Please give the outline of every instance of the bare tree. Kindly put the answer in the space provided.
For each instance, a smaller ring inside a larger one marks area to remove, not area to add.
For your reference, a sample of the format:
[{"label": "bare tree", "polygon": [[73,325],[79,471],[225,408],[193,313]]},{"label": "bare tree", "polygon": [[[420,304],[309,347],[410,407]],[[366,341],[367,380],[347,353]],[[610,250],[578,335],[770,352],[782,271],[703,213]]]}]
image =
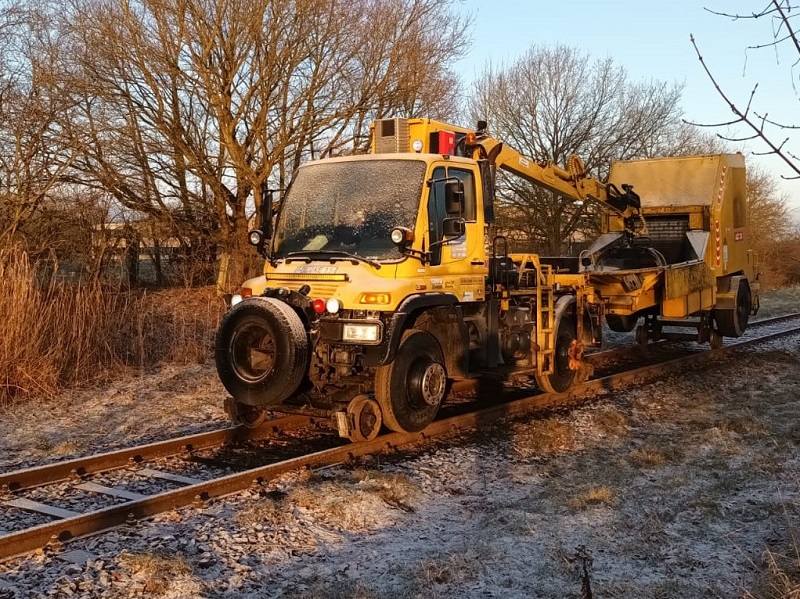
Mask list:
[{"label": "bare tree", "polygon": [[358,51],[351,62],[352,77],[350,81],[351,110],[346,119],[340,121],[335,129],[321,131],[326,141],[318,147],[317,155],[334,155],[343,151],[365,152],[369,144],[367,133],[369,124],[377,118],[423,116],[448,121],[455,116],[462,90],[458,79],[449,67],[453,60],[467,51],[470,40],[468,33],[469,21],[450,14],[448,3],[413,0],[382,0],[374,3],[368,17],[370,33],[361,37]]},{"label": "bare tree", "polygon": [[249,216],[260,204],[267,187],[285,188],[297,163],[307,158],[356,149],[363,144],[366,119],[445,104],[444,83],[453,81],[448,66],[465,48],[467,22],[451,13],[450,3],[433,0],[259,0],[253,2],[185,0],[75,0],[64,18],[73,40],[63,70],[71,75],[75,107],[63,120],[72,146],[80,148],[80,157],[73,166],[74,181],[105,190],[130,209],[170,220],[183,228],[182,239],[194,229],[208,244],[221,247],[220,289],[240,282],[249,251],[245,243]]},{"label": "bare tree", "polygon": [[32,6],[20,3],[5,5],[0,8],[0,245],[17,236],[20,230],[35,214],[57,182],[74,155],[60,151],[56,122],[58,114],[66,107],[61,83],[53,78],[52,64],[56,57],[58,43],[48,21]]},{"label": "bare tree", "polygon": [[776,178],[761,168],[757,167],[749,167],[747,176],[748,233],[752,247],[755,251],[760,267],[763,284],[768,287],[776,287],[790,282],[787,278],[787,274],[798,269],[792,265],[800,255],[796,248],[796,243],[799,238],[789,215],[788,197],[779,191]]},{"label": "bare tree", "polygon": [[[570,154],[577,154],[586,162],[587,170],[604,179],[612,160],[666,155],[702,146],[708,141],[680,122],[681,87],[656,81],[639,83],[629,81],[624,69],[615,65],[611,59],[595,60],[574,48],[559,45],[551,47],[534,46],[527,53],[507,67],[488,67],[476,83],[469,111],[471,119],[487,119],[493,135],[536,160],[548,160],[563,165]],[[498,187],[500,203],[498,222],[502,228],[532,242],[537,252],[560,253],[575,234],[592,235],[598,225],[596,205],[576,206],[567,200],[512,176],[500,179]]]},{"label": "bare tree", "polygon": [[[769,110],[759,110],[755,104],[758,83],[754,85],[746,101],[731,98],[714,76],[712,67],[703,57],[697,40],[692,34],[690,38],[699,59],[709,78],[717,91],[733,113],[734,118],[725,122],[697,125],[708,127],[727,127],[741,125],[750,132],[739,137],[719,136],[723,139],[736,142],[759,140],[768,148],[755,154],[778,156],[787,166],[795,178],[800,177],[800,160],[796,150],[792,149],[792,135],[800,126],[796,123],[776,121],[769,117]],[[796,29],[796,19],[800,10],[800,5],[791,0],[770,0],[758,10],[749,14],[728,13],[707,9],[711,13],[734,20],[750,20],[768,24],[767,37],[762,41],[746,47],[747,52],[769,49],[774,51],[777,55],[781,52],[788,52],[791,58],[792,80],[793,89],[797,90],[799,81],[796,77],[795,71],[800,61],[800,41]]]}]

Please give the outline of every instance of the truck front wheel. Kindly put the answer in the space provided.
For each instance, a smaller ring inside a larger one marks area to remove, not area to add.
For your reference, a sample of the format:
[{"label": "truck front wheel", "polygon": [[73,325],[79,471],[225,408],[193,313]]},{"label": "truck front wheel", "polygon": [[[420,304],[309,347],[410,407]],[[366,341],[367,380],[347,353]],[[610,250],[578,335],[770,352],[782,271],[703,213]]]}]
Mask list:
[{"label": "truck front wheel", "polygon": [[384,424],[391,430],[398,432],[417,432],[423,430],[434,418],[445,395],[447,380],[442,351],[436,339],[429,333],[414,328],[405,332],[393,361],[377,369],[375,380],[375,396],[381,408]]},{"label": "truck front wheel", "polygon": [[224,317],[216,336],[215,359],[219,376],[225,388],[238,403],[260,407],[277,404],[285,400],[297,390],[306,372],[309,357],[308,336],[300,318],[289,305],[271,298],[256,297],[248,299],[236,305]]}]

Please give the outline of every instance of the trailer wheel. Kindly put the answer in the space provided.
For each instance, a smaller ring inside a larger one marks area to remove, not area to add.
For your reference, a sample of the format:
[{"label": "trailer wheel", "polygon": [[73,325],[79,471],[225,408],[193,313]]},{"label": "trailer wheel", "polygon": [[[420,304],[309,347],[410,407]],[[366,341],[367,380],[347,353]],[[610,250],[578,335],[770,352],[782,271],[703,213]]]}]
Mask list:
[{"label": "trailer wheel", "polygon": [[434,418],[445,395],[447,380],[442,351],[436,339],[427,332],[416,329],[412,329],[404,333],[395,357],[391,363],[377,368],[375,380],[375,397],[381,408],[384,424],[391,430],[398,432],[417,432],[423,430]]},{"label": "trailer wheel", "polygon": [[258,407],[277,404],[286,399],[297,390],[306,372],[309,357],[308,338],[301,319],[289,305],[274,299],[258,297],[245,300],[230,310],[223,319],[216,337],[215,358],[218,373],[223,384],[237,403]]},{"label": "trailer wheel", "polygon": [[542,391],[553,393],[560,393],[566,391],[576,379],[577,371],[570,369],[570,349],[573,343],[577,338],[576,325],[573,318],[564,316],[558,324],[555,347],[555,354],[553,360],[553,374],[539,374],[535,376],[537,384]]},{"label": "trailer wheel", "polygon": [[740,337],[745,331],[749,320],[752,298],[749,284],[746,280],[742,280],[739,284],[735,298],[734,309],[715,310],[714,315],[718,330],[720,334],[726,337]]},{"label": "trailer wheel", "polygon": [[709,342],[711,349],[720,349],[723,345],[723,337],[717,330],[712,330],[709,334]]},{"label": "trailer wheel", "polygon": [[605,318],[607,325],[613,331],[623,333],[632,331],[637,326],[638,318],[634,315],[620,315],[608,314]]}]

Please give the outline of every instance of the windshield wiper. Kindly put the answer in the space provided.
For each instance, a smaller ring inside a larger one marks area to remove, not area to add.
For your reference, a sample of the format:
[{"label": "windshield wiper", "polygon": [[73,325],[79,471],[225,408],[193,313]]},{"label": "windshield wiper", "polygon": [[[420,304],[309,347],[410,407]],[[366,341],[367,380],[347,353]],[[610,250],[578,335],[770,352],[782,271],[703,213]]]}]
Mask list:
[{"label": "windshield wiper", "polygon": [[313,251],[297,251],[286,254],[285,258],[287,262],[294,260],[306,260],[310,261],[316,259],[328,260],[333,263],[338,260],[345,260],[365,263],[379,270],[382,265],[375,260],[362,257],[352,253],[336,250],[315,250]]}]

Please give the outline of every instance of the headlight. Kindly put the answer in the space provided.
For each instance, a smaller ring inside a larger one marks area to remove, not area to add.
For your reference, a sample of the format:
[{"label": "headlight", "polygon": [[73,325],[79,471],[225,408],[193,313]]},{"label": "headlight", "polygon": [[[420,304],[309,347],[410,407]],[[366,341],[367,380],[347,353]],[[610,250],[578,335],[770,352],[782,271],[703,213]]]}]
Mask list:
[{"label": "headlight", "polygon": [[338,313],[342,306],[341,302],[337,299],[333,298],[329,298],[326,303],[326,309],[328,313],[333,314]]},{"label": "headlight", "polygon": [[414,240],[414,235],[413,231],[404,227],[396,227],[391,230],[390,234],[390,238],[392,242],[398,245],[410,245]]},{"label": "headlight", "polygon": [[232,307],[236,305],[242,301],[243,299],[242,295],[238,294],[235,294],[231,296],[230,305]]},{"label": "headlight", "polygon": [[378,342],[380,339],[380,328],[378,324],[345,324],[343,328],[343,341]]},{"label": "headlight", "polygon": [[259,230],[253,230],[248,233],[249,243],[254,246],[257,246],[262,243],[263,237],[263,233]]}]

